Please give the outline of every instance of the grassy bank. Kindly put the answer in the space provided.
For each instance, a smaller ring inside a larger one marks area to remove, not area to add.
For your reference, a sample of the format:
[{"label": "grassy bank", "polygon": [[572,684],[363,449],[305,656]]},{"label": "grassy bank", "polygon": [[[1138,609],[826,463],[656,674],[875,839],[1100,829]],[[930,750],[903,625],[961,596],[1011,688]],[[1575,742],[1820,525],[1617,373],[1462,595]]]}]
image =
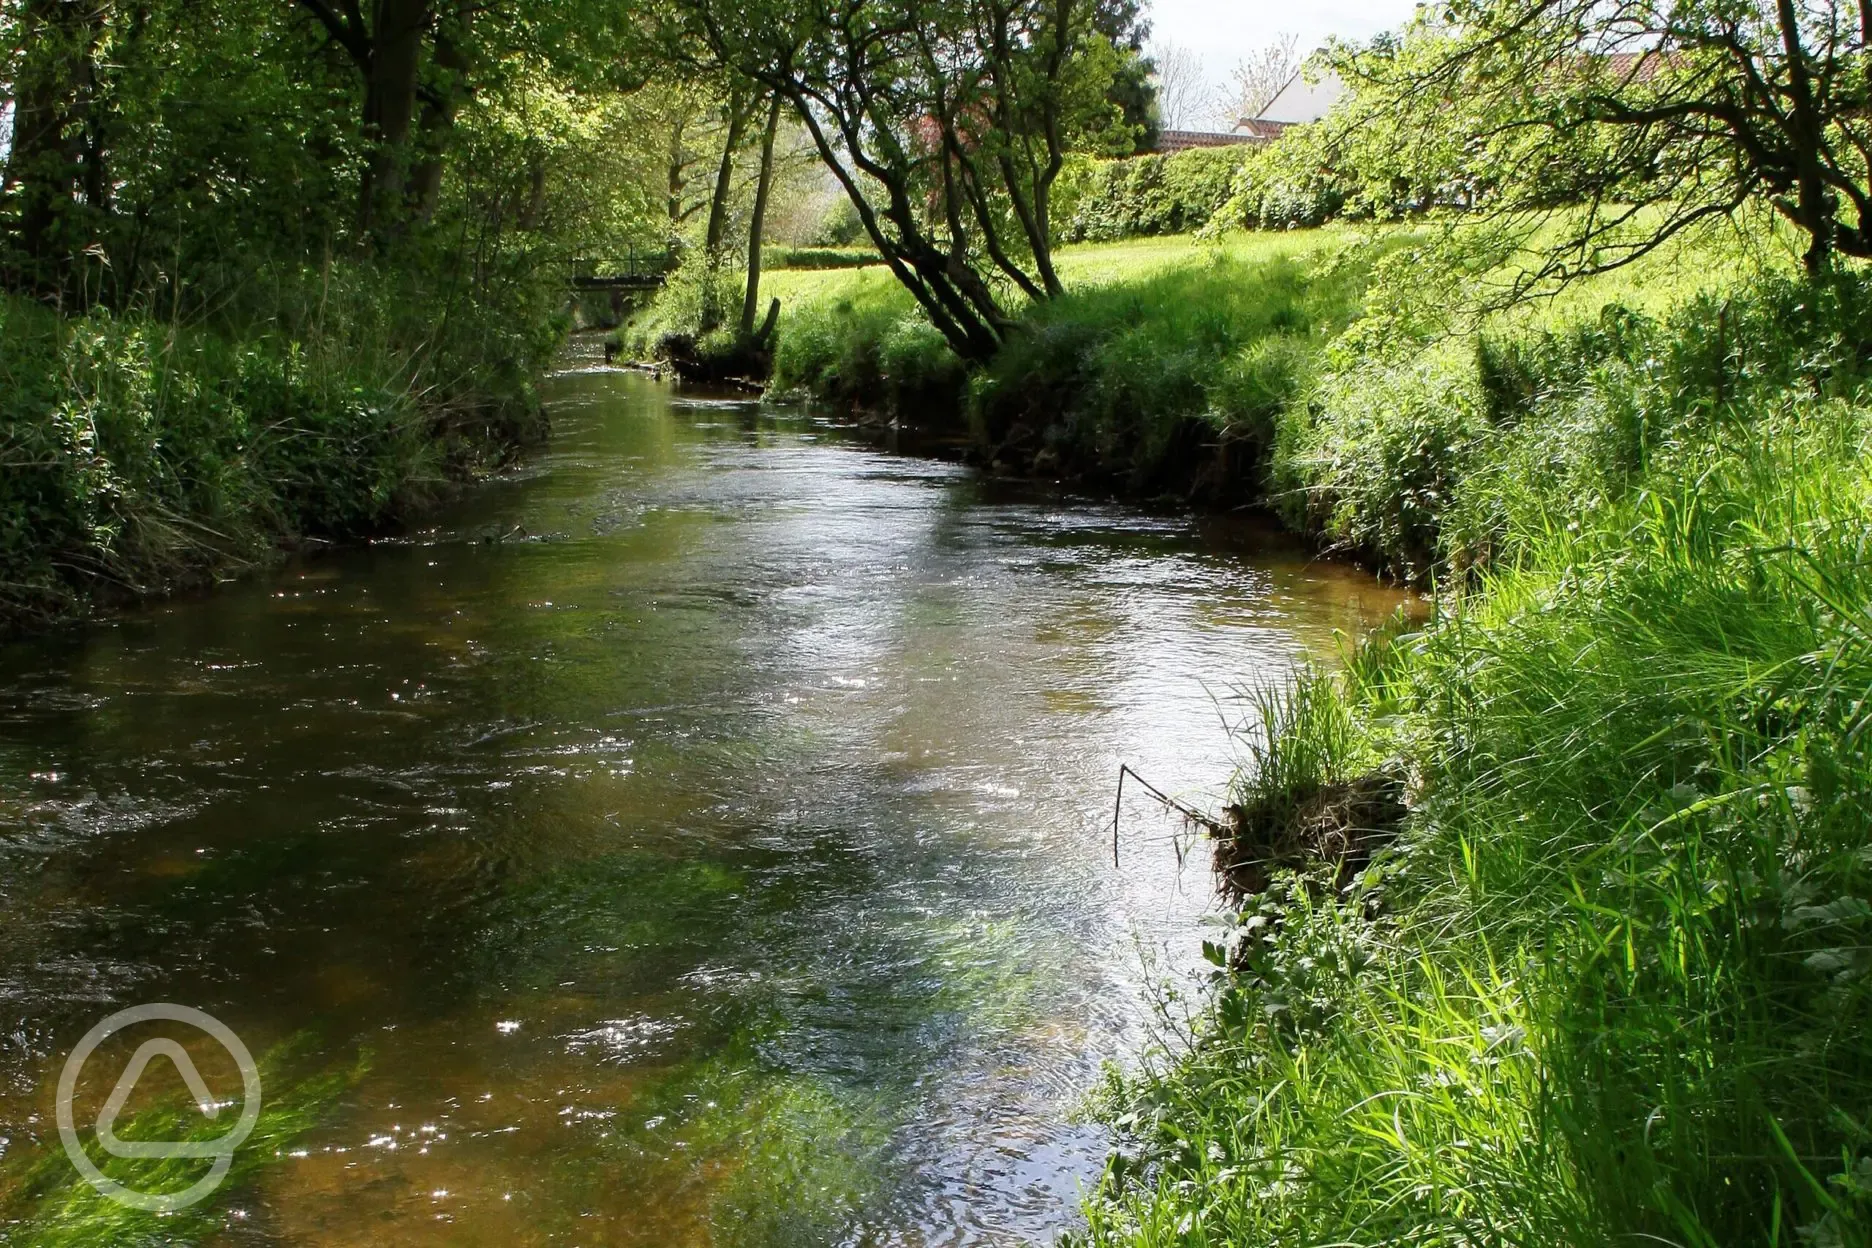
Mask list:
[{"label": "grassy bank", "polygon": [[[1404,229],[1339,226],[1198,240],[1188,236],[1062,247],[1058,254],[1066,295],[1027,309],[1001,354],[971,375],[883,267],[770,273],[763,288],[784,305],[773,360],[773,389],[967,434],[979,461],[1005,472],[1052,477],[1119,494],[1180,497],[1212,506],[1260,505],[1277,509],[1292,528],[1398,578],[1426,584],[1437,565],[1445,523],[1465,530],[1452,561],[1463,566],[1491,558],[1497,521],[1479,499],[1455,507],[1455,482],[1517,450],[1521,405],[1543,384],[1530,368],[1573,379],[1609,370],[1634,387],[1674,389],[1673,405],[1711,401],[1725,367],[1756,371],[1762,360],[1715,366],[1711,357],[1740,343],[1724,301],[1779,263],[1722,240],[1670,246],[1639,266],[1580,285],[1559,299],[1489,316],[1456,316],[1463,289],[1426,268],[1419,235]],[[693,323],[704,297],[698,288],[674,286],[635,324],[626,346],[650,354],[659,336]],[[1581,472],[1608,461],[1612,447],[1567,445]],[[1721,326],[1717,335],[1665,324],[1672,318]]]},{"label": "grassy bank", "polygon": [[988,458],[1020,471],[1070,478],[1136,495],[1179,494],[1217,503],[1245,502],[1261,496],[1261,465],[1276,436],[1276,419],[1311,383],[1325,347],[1357,315],[1375,250],[1337,251],[1326,237],[1275,237],[1255,249],[1220,250],[1190,263],[1126,269],[1114,257],[1093,252],[1084,259],[1107,267],[1106,281],[1085,281],[1065,297],[1033,309],[1017,334],[971,385],[969,412],[974,437]]},{"label": "grassy bank", "polygon": [[[1206,243],[1186,236],[1064,247],[1056,255],[1068,295],[1027,312],[1007,348],[992,364],[971,377],[883,266],[828,271],[784,270],[766,275],[762,290],[783,302],[771,380],[775,390],[968,433],[980,459],[1006,471],[1062,477],[1119,493],[1193,495],[1218,504],[1247,502],[1261,495],[1258,469],[1275,437],[1275,415],[1310,382],[1326,345],[1358,315],[1373,262],[1386,252],[1347,228],[1241,235]],[[709,292],[698,278],[675,281],[622,336],[626,352],[646,357],[669,335],[692,335]],[[741,279],[727,274],[713,297],[724,306]]]},{"label": "grassy bank", "polygon": [[1864,387],[1872,288],[1855,276],[1821,288],[1762,275],[1723,295],[1685,293],[1656,314],[1585,302],[1407,350],[1353,352],[1292,416],[1276,466],[1304,487],[1295,517],[1447,574],[1435,617],[1369,641],[1344,669],[1267,698],[1260,762],[1238,782],[1239,858],[1278,857],[1266,814],[1332,819],[1330,798],[1377,774],[1397,777],[1409,804],[1393,848],[1343,891],[1326,864],[1279,873],[1215,950],[1216,991],[1192,1032],[1113,1092],[1127,1141],[1090,1206],[1090,1242],[1101,1245],[1486,1243],[1857,1244],[1872,1238],[1872,1013],[1865,972],[1872,928],[1867,688],[1872,688],[1872,490],[1866,469],[1872,402]]},{"label": "grassy bank", "polygon": [[444,315],[408,289],[394,296],[368,272],[341,272],[248,289],[244,305],[180,326],[137,313],[64,316],[23,298],[0,300],[0,581],[0,633],[71,617],[94,607],[155,595],[241,570],[308,539],[343,539],[380,529],[454,480],[491,468],[543,429],[531,385],[558,340],[550,309],[452,307]]},{"label": "grassy bank", "polygon": [[1264,695],[1254,763],[1237,779],[1229,859],[1248,894],[1199,1011],[1144,1068],[1108,1089],[1124,1144],[1087,1208],[1092,1245],[1421,1244],[1872,1243],[1872,1016],[1866,973],[1872,938],[1872,761],[1872,578],[1870,560],[1872,283],[1851,273],[1817,286],[1796,278],[1774,248],[1706,238],[1510,313],[1459,315],[1464,296],[1396,233],[1372,249],[1328,232],[1257,237],[1217,251],[1174,240],[1068,250],[1070,295],[1032,313],[999,359],[971,378],[956,370],[881,271],[788,275],[779,379],[848,402],[959,403],[984,460],[1129,491],[1266,502],[1296,530],[1437,592],[1433,613],[1367,642],[1343,668]]}]

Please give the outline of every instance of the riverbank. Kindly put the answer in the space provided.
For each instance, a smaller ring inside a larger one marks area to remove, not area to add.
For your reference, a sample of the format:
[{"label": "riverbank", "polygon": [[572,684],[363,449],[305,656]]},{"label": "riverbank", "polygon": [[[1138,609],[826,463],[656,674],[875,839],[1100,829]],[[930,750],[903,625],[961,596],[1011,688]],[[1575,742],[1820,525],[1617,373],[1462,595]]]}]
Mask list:
[{"label": "riverbank", "polygon": [[1237,782],[1237,812],[1290,812],[1374,772],[1401,779],[1409,807],[1397,845],[1346,889],[1334,889],[1331,863],[1277,875],[1215,952],[1215,996],[1180,1050],[1112,1088],[1130,1138],[1090,1206],[1090,1244],[1490,1242],[1587,1245],[1634,1234],[1673,1243],[1860,1243],[1872,1230],[1864,1106],[1872,1096],[1872,1004],[1866,977],[1872,776],[1868,731],[1872,406],[1865,389],[1872,288],[1851,274],[1819,287],[1768,275],[1651,317],[1620,306],[1376,366],[1329,386],[1275,462],[1307,500],[1303,517],[1441,578],[1440,610],[1426,626],[1400,625],[1365,643],[1340,673],[1311,672],[1263,709],[1264,746]]},{"label": "riverbank", "polygon": [[[1197,239],[1184,236],[1062,247],[1056,258],[1070,293],[1043,308],[1029,309],[1021,331],[989,367],[971,377],[885,268],[772,271],[762,289],[782,302],[770,389],[968,441],[973,461],[999,474],[1060,479],[1085,489],[1132,498],[1172,498],[1214,508],[1259,504],[1264,497],[1256,471],[1274,437],[1273,415],[1308,381],[1315,359],[1356,316],[1373,265],[1390,248],[1346,227]],[[652,356],[669,335],[692,335],[702,297],[678,283],[620,334],[620,347],[628,356]]]},{"label": "riverbank", "polygon": [[381,532],[459,482],[488,473],[545,432],[533,385],[559,341],[559,329],[541,308],[530,332],[501,326],[487,310],[459,307],[439,319],[412,293],[393,298],[365,274],[276,284],[265,310],[215,323],[176,325],[141,313],[62,315],[26,299],[0,299],[0,465],[0,634],[16,633],[237,575],[293,549]]},{"label": "riverbank", "polygon": [[[1857,1243],[1872,1235],[1872,1145],[1862,1108],[1872,1096],[1872,997],[1867,990],[1872,784],[1864,690],[1872,685],[1868,359],[1872,285],[1854,272],[1808,284],[1764,241],[1704,240],[1514,312],[1465,315],[1462,289],[1425,270],[1407,235],[1366,250],[1282,236],[1128,272],[1123,263],[1031,317],[1004,356],[972,379],[939,370],[935,344],[873,275],[797,276],[776,379],[850,405],[878,401],[912,419],[924,391],[963,396],[977,457],[1002,471],[1076,477],[1118,491],[1272,507],[1291,528],[1411,583],[1438,587],[1437,613],[1374,636],[1344,666],[1264,697],[1255,761],[1238,776],[1231,809],[1248,897],[1240,925],[1210,948],[1217,974],[1205,1007],[1138,1076],[1114,1079],[1106,1103],[1126,1138],[1088,1208],[1090,1244],[1498,1242],[1589,1245],[1634,1233],[1677,1243]],[[1337,793],[1398,794],[1379,827],[1316,827]],[[1361,850],[1395,841],[1354,879],[1300,852],[1334,842]]]},{"label": "riverbank", "polygon": [[[1427,587],[1436,572],[1441,532],[1457,483],[1494,455],[1493,437],[1521,419],[1514,406],[1531,398],[1525,355],[1571,340],[1570,366],[1592,368],[1601,353],[1598,325],[1671,314],[1702,318],[1775,264],[1727,242],[1668,245],[1638,265],[1580,284],[1557,300],[1486,315],[1464,311],[1474,298],[1454,275],[1437,271],[1427,233],[1402,228],[1343,226],[1206,238],[1183,236],[1062,247],[1057,255],[1068,293],[1027,310],[999,356],[973,374],[963,367],[886,269],[778,270],[763,288],[782,303],[770,389],[967,442],[971,459],[996,474],[1057,479],[1101,494],[1276,513],[1293,531],[1401,581]],[[646,355],[695,316],[700,297],[678,283],[620,335],[627,354]],[[1709,365],[1684,346],[1665,365],[1691,375]],[[1487,557],[1487,533],[1466,536],[1459,564]],[[1619,339],[1617,367],[1632,369],[1643,344]]]}]

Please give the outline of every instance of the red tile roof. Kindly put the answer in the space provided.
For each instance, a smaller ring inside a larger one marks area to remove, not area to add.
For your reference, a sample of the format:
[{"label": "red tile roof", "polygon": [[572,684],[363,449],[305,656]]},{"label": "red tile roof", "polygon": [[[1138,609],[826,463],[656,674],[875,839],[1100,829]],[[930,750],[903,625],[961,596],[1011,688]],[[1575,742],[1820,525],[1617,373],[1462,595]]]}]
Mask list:
[{"label": "red tile roof", "polygon": [[1612,75],[1622,82],[1635,83],[1646,83],[1652,81],[1671,59],[1669,54],[1652,51],[1609,54],[1601,59]]}]

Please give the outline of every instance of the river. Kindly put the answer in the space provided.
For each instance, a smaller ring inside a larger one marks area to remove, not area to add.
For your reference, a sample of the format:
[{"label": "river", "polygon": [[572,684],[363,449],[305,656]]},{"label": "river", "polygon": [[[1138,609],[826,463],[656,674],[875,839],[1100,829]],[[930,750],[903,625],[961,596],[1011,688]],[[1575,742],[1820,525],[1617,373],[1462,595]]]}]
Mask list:
[{"label": "river", "polygon": [[1107,1061],[1133,1061],[1151,1032],[1155,984],[1186,981],[1214,897],[1202,847],[1178,854],[1179,824],[1145,801],[1128,805],[1114,869],[1111,801],[1121,761],[1163,788],[1213,806],[1237,752],[1223,725],[1243,716],[1239,693],[1384,617],[1399,599],[1354,571],[1309,559],[1255,524],[1159,515],[983,479],[962,467],[881,450],[805,413],[680,392],[575,360],[547,383],[555,440],[520,470],[473,490],[413,532],[0,652],[0,1239],[37,1242],[74,1214],[50,1106],[64,1055],[105,1014],[144,1001],[184,1001],[227,1022],[262,1063],[266,1111],[238,1180],[151,1242],[281,1245],[1045,1244],[1074,1223],[1076,1193],[1100,1172],[1109,1139],[1081,1112]]}]

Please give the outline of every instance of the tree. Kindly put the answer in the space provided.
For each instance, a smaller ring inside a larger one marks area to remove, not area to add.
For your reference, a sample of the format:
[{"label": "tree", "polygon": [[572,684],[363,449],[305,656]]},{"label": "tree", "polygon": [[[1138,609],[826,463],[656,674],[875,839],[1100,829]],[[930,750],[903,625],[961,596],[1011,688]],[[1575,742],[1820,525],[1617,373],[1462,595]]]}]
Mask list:
[{"label": "tree", "polygon": [[1872,258],[1872,192],[1868,192],[1868,161],[1872,156],[1872,5],[1808,0],[1454,0],[1440,19],[1420,18],[1403,36],[1363,49],[1335,48],[1333,62],[1355,92],[1355,103],[1337,125],[1343,166],[1358,169],[1376,195],[1416,205],[1438,202],[1478,205],[1507,237],[1530,238],[1544,226],[1551,237],[1518,289],[1559,282],[1630,263],[1701,223],[1728,218],[1752,204],[1768,205],[1801,232],[1808,271],[1825,271],[1836,254]]},{"label": "tree", "polygon": [[785,99],[853,205],[872,244],[957,353],[969,361],[992,356],[1011,322],[989,277],[992,273],[1029,298],[1048,299],[1063,290],[1051,258],[1050,194],[1069,146],[1085,139],[1129,147],[1117,110],[1105,96],[1119,61],[1117,51],[1092,27],[1093,7],[1084,0],[883,0],[875,4],[829,6],[809,0],[681,0],[676,45]]},{"label": "tree", "polygon": [[9,285],[55,297],[62,294],[74,255],[84,244],[87,230],[77,220],[85,207],[101,211],[111,183],[104,169],[103,117],[98,104],[98,51],[108,36],[109,0],[26,0],[18,15],[18,47],[10,75],[13,85],[12,140],[1,188],[10,202],[15,251]]},{"label": "tree", "polygon": [[426,44],[436,31],[436,16],[430,0],[375,0],[368,20],[358,0],[295,0],[320,23],[335,45],[345,51],[364,83],[360,129],[370,148],[359,192],[358,228],[382,239],[401,224],[413,157],[410,142],[416,114]]},{"label": "tree", "polygon": [[1297,54],[1298,36],[1290,34],[1281,34],[1265,47],[1238,62],[1231,74],[1229,84],[1223,91],[1220,105],[1229,122],[1257,118],[1277,96],[1299,74],[1300,62]]},{"label": "tree", "polygon": [[312,18],[354,69],[362,85],[359,131],[367,147],[358,196],[357,228],[383,249],[413,223],[425,222],[434,214],[456,115],[465,100],[519,66],[546,73],[570,71],[591,86],[603,84],[599,64],[620,39],[612,5],[567,0],[522,4],[515,0],[370,0],[367,13],[363,0],[287,0]]},{"label": "tree", "polygon": [[760,103],[760,94],[745,83],[736,83],[731,86],[721,106],[723,137],[704,235],[704,256],[711,269],[719,267],[726,238],[738,156],[742,148],[745,131]]},{"label": "tree", "polygon": [[[701,329],[705,332],[715,329],[721,322],[725,310],[718,305],[719,286],[716,278],[726,261],[727,233],[739,162],[746,130],[761,106],[766,93],[749,83],[733,81],[722,104],[722,145],[704,234],[703,261],[709,275],[705,282]],[[750,283],[758,283],[758,254],[748,257]],[[767,150],[771,160],[771,143],[769,139]]]},{"label": "tree", "polygon": [[1207,89],[1202,58],[1192,50],[1174,43],[1162,42],[1153,46],[1150,57],[1154,70],[1154,82],[1159,118],[1164,129],[1178,130],[1195,128],[1204,118]]},{"label": "tree", "polygon": [[1153,63],[1144,52],[1152,28],[1144,18],[1141,0],[1094,0],[1091,27],[1109,42],[1118,56],[1104,98],[1121,113],[1123,127],[1136,137],[1125,154],[1147,153],[1156,149],[1159,133]]},{"label": "tree", "polygon": [[[529,281],[522,269],[555,266],[577,239],[646,239],[653,207],[642,192],[662,173],[635,139],[624,102],[641,83],[644,59],[609,0],[334,0],[320,16],[303,0],[0,0],[0,82],[11,105],[0,204],[0,270],[8,289],[71,305],[161,303],[166,316],[227,307],[247,276],[266,270],[269,282],[307,262],[321,266],[366,238],[410,280],[419,266],[452,283],[463,274]],[[414,14],[419,39],[390,55],[392,26]]]},{"label": "tree", "polygon": [[644,110],[646,123],[662,131],[666,137],[663,184],[668,246],[677,248],[685,225],[704,205],[689,194],[694,169],[705,157],[705,152],[697,145],[707,128],[708,93],[699,82],[659,80],[648,85],[633,98],[650,106]]},{"label": "tree", "polygon": [[744,338],[754,334],[758,309],[762,264],[762,251],[766,219],[774,174],[775,144],[784,102],[777,94],[770,98],[766,125],[763,134],[754,200],[751,211],[747,252],[746,277],[740,331]]}]

